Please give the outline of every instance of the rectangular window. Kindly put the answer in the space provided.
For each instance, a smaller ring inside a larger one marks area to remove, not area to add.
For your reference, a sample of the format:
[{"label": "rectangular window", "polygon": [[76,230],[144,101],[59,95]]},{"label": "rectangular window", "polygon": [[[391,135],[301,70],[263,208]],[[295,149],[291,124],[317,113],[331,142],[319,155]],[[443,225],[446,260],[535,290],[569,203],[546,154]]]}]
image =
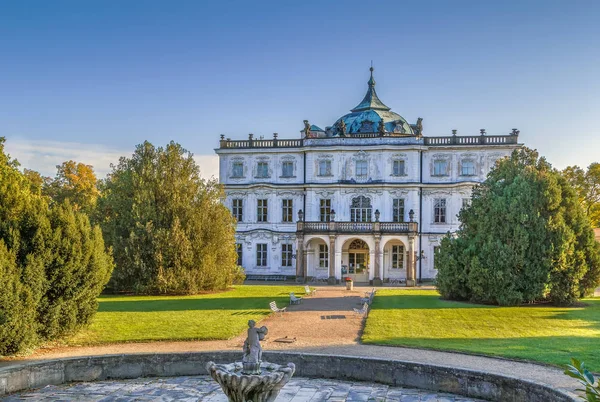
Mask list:
[{"label": "rectangular window", "polygon": [[320,244],[319,247],[319,267],[322,268],[327,268],[328,266],[329,255],[328,254],[328,246],[325,244]]},{"label": "rectangular window", "polygon": [[356,161],[356,177],[367,177],[368,173],[368,162],[366,161]]},{"label": "rectangular window", "polygon": [[448,174],[448,162],[445,160],[435,160],[433,165],[434,169],[433,174],[435,176],[447,176]]},{"label": "rectangular window", "polygon": [[434,269],[437,269],[435,263],[435,261],[436,257],[440,250],[440,246],[435,246],[433,247],[434,261],[433,265]]},{"label": "rectangular window", "polygon": [[474,176],[475,174],[475,162],[471,160],[463,160],[461,163],[461,175],[466,176]]},{"label": "rectangular window", "polygon": [[255,177],[261,178],[265,178],[269,177],[269,173],[268,164],[267,162],[258,162],[257,167],[257,176]]},{"label": "rectangular window", "polygon": [[323,222],[328,222],[330,221],[331,209],[331,199],[320,199],[320,221]]},{"label": "rectangular window", "polygon": [[244,246],[240,243],[236,243],[236,250],[238,258],[237,260],[237,264],[238,266],[242,266],[243,260],[243,250],[242,246]]},{"label": "rectangular window", "polygon": [[281,265],[284,267],[291,267],[292,265],[292,244],[282,244],[282,260]]},{"label": "rectangular window", "polygon": [[232,202],[232,214],[237,221],[238,222],[243,222],[243,199],[233,199]]},{"label": "rectangular window", "polygon": [[283,199],[282,202],[282,222],[284,222],[288,223],[293,222],[293,200],[291,199]]},{"label": "rectangular window", "polygon": [[404,176],[405,174],[405,161],[403,160],[394,160],[393,163],[393,173],[392,171],[393,176]]},{"label": "rectangular window", "polygon": [[267,265],[267,244],[257,244],[256,253],[256,265],[259,267],[266,267]]},{"label": "rectangular window", "polygon": [[404,266],[404,246],[400,245],[393,245],[392,248],[392,268],[395,269],[402,269]]},{"label": "rectangular window", "polygon": [[257,221],[260,222],[268,222],[268,200],[266,199],[260,199],[258,200],[257,201]]},{"label": "rectangular window", "polygon": [[243,177],[243,162],[235,162],[233,163],[232,172],[232,177],[237,177],[235,178]]},{"label": "rectangular window", "polygon": [[404,199],[393,199],[393,222],[404,222]]},{"label": "rectangular window", "polygon": [[318,175],[321,176],[330,176],[331,174],[331,161],[329,160],[320,160],[319,163]]},{"label": "rectangular window", "polygon": [[287,161],[282,163],[282,177],[293,177],[294,174],[293,169],[293,162],[289,161]]},{"label": "rectangular window", "polygon": [[434,223],[446,223],[446,199],[435,199],[434,202]]}]

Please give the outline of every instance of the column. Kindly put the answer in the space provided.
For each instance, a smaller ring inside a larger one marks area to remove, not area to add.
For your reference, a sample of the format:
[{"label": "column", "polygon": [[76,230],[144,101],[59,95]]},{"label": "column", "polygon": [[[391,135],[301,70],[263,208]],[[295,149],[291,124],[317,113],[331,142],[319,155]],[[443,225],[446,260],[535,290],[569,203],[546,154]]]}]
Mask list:
[{"label": "column", "polygon": [[306,277],[304,275],[304,244],[303,246],[304,241],[303,236],[298,236],[297,238],[296,257],[296,277],[299,278],[303,278],[305,281]]},{"label": "column", "polygon": [[381,235],[375,235],[375,239],[374,262],[374,271],[373,286],[382,286],[383,284],[382,279],[380,258],[381,254]]},{"label": "column", "polygon": [[335,244],[336,236],[334,235],[330,235],[329,238],[329,273],[328,284],[332,285],[336,283],[335,274]]},{"label": "column", "polygon": [[415,286],[415,271],[414,267],[415,263],[415,251],[414,253],[415,245],[415,236],[409,236],[409,243],[407,261],[407,275],[406,286]]}]

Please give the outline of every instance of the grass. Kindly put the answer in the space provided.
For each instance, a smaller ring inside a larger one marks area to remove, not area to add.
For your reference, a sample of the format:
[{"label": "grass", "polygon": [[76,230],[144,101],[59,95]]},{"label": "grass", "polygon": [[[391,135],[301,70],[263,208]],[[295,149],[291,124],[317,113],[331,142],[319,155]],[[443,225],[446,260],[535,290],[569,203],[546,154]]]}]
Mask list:
[{"label": "grass", "polygon": [[468,352],[537,361],[562,366],[570,362],[571,356],[583,361],[594,371],[600,372],[600,297],[581,300],[587,306],[570,308],[546,306],[507,307],[487,306],[441,300],[438,293],[433,290],[380,290],[375,297],[362,338],[363,343],[415,347]]},{"label": "grass", "polygon": [[289,292],[294,292],[298,295],[304,294],[304,288],[296,286],[236,286],[231,291],[193,296],[100,296],[99,301],[99,309],[90,326],[78,333],[68,340],[68,345],[93,345],[115,343],[174,340],[218,340],[229,339],[240,334],[247,326],[248,319],[253,319],[257,322],[270,314],[269,301],[276,301],[278,306],[286,306],[289,302]]}]

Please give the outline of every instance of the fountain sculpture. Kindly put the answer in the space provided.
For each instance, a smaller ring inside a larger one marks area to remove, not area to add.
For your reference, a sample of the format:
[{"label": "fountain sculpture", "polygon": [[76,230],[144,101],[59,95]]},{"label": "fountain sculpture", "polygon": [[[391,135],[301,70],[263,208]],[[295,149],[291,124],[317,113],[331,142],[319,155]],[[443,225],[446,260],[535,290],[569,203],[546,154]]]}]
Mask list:
[{"label": "fountain sculpture", "polygon": [[283,366],[262,361],[262,348],[260,344],[269,330],[265,326],[257,328],[254,320],[249,320],[248,325],[247,338],[244,343],[242,361],[228,364],[216,364],[212,362],[207,363],[206,368],[212,378],[219,383],[230,402],[270,402],[274,401],[281,389],[291,378],[295,370],[293,362]]}]

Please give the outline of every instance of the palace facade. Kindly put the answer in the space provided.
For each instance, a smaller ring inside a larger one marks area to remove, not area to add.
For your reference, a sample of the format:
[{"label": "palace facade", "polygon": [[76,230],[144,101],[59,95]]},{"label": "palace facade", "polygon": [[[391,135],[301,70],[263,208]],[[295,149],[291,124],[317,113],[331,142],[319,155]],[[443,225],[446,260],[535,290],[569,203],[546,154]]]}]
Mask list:
[{"label": "palace facade", "polygon": [[435,278],[434,255],[442,236],[459,228],[458,211],[469,203],[472,187],[483,180],[499,158],[507,157],[518,146],[519,131],[514,129],[507,135],[487,135],[484,129],[476,136],[458,136],[455,129],[450,136],[424,136],[422,118],[412,125],[384,104],[377,96],[372,68],[366,96],[357,106],[326,129],[305,122],[299,139],[280,139],[276,133],[272,139],[255,139],[251,133],[247,140],[232,140],[222,135],[217,153],[220,160],[220,181],[225,187],[227,205],[237,220],[236,245],[240,264],[248,275],[273,275],[289,277],[327,279],[331,284],[350,276],[357,282],[369,282],[376,285],[388,282],[402,282],[413,286],[417,281]]}]

